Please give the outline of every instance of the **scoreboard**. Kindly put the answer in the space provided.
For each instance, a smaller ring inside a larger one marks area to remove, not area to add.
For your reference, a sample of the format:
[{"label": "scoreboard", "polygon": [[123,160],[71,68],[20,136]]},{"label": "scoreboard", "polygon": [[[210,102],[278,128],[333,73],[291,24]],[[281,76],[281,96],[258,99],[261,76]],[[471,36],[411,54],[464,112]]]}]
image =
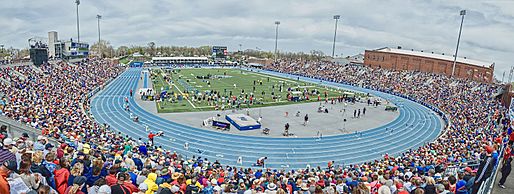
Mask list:
[{"label": "scoreboard", "polygon": [[224,59],[226,58],[228,54],[227,47],[225,46],[213,46],[212,49],[212,58],[215,59]]}]

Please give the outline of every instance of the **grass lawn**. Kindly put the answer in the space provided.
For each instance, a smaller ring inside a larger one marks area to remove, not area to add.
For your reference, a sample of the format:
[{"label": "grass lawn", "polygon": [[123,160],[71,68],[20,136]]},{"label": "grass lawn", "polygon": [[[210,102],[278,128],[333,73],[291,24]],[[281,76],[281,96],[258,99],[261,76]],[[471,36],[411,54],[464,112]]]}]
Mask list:
[{"label": "grass lawn", "polygon": [[120,59],[119,62],[123,64],[128,64],[129,60],[128,58],[122,58],[124,59]]},{"label": "grass lawn", "polygon": [[[170,97],[157,103],[157,108],[159,113],[205,111],[223,108],[228,109],[234,108],[238,105],[237,101],[234,106],[230,103],[234,95],[240,101],[239,108],[250,108],[291,104],[297,103],[316,102],[319,96],[322,101],[325,99],[325,93],[328,98],[341,96],[347,91],[306,82],[236,69],[182,69],[170,70],[154,69],[152,72],[152,82],[155,90],[159,95],[162,90],[166,90]],[[304,99],[297,102],[288,100],[287,95],[289,92],[293,96],[298,96]],[[214,93],[219,94],[220,98],[213,100],[207,100],[210,93]],[[253,103],[249,106],[247,102],[253,94]],[[210,76],[210,78],[205,79],[201,79],[196,76]],[[305,90],[310,100],[306,100],[304,94]],[[358,96],[366,94],[355,94]]]}]

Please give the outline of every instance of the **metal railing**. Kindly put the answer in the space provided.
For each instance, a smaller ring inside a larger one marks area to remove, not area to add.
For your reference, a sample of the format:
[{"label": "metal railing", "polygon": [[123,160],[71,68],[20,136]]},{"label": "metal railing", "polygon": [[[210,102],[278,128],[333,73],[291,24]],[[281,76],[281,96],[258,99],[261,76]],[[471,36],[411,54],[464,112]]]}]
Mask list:
[{"label": "metal railing", "polygon": [[503,163],[503,159],[504,151],[506,147],[506,143],[502,142],[502,146],[498,155],[498,159],[495,165],[494,166],[492,174],[483,182],[479,189],[478,194],[488,194],[492,193],[494,186],[495,180],[496,182],[496,177],[498,174],[500,170],[499,166]]},{"label": "metal railing", "polygon": [[[23,133],[27,133],[29,135],[29,139],[33,141],[37,141],[37,136],[41,135],[41,131],[33,127],[28,124],[25,124],[21,122],[19,122],[4,116],[0,116],[0,126],[4,125],[7,126],[7,130],[8,136],[12,138],[15,137],[21,137]],[[52,144],[57,145],[57,140],[53,138],[48,138],[48,139]]]}]

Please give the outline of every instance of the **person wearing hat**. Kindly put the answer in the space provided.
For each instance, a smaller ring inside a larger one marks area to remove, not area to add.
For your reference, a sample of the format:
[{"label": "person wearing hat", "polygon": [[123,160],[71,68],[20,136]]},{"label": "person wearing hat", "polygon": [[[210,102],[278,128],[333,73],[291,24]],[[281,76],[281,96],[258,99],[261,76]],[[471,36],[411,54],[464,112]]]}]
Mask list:
[{"label": "person wearing hat", "polygon": [[159,186],[159,187],[156,193],[163,194],[172,194],[171,190],[173,179],[171,178],[167,178],[169,179],[166,179],[164,183],[160,185]]},{"label": "person wearing hat", "polygon": [[11,151],[12,148],[14,143],[11,138],[5,138],[3,141],[3,145],[1,149],[0,150],[0,163],[4,163],[5,161],[12,160],[16,161],[16,157],[14,153],[12,152]]},{"label": "person wearing hat", "polygon": [[86,182],[87,178],[83,176],[78,176],[73,179],[73,185],[68,187],[65,192],[65,194],[85,194],[81,190],[84,186]]},{"label": "person wearing hat", "polygon": [[485,146],[484,152],[486,156],[480,163],[474,183],[472,191],[473,194],[477,193],[483,181],[484,181],[488,178],[489,178],[492,173],[494,166],[496,162],[494,158],[493,159],[492,154],[494,150],[491,146]]},{"label": "person wearing hat", "polygon": [[468,193],[471,193],[473,185],[474,185],[475,175],[470,167],[466,167],[464,170],[464,179],[466,182],[466,188],[468,191]]},{"label": "person wearing hat", "polygon": [[45,156],[50,152],[51,152],[54,147],[54,145],[50,143],[47,143],[44,147],[43,156]]},{"label": "person wearing hat", "polygon": [[120,172],[115,176],[117,176],[117,180],[116,184],[115,184],[110,187],[111,189],[111,193],[116,194],[128,194],[132,193],[130,189],[126,186],[125,187],[125,182],[127,179],[126,173]]},{"label": "person wearing hat", "polygon": [[143,182],[148,185],[148,189],[146,193],[147,194],[152,194],[159,189],[156,183],[155,182],[157,178],[157,174],[153,173],[149,173],[147,179]]},{"label": "person wearing hat", "polygon": [[309,188],[306,183],[302,183],[301,186],[301,191],[298,191],[299,194],[310,194]]},{"label": "person wearing hat", "polygon": [[267,187],[266,191],[264,192],[267,194],[275,194],[277,193],[276,189],[277,191],[277,187],[276,184],[275,184],[272,182],[268,184]]},{"label": "person wearing hat", "polygon": [[[409,193],[404,187],[402,182],[401,181],[397,181],[399,182],[396,182],[395,186],[397,190],[396,191],[397,194],[409,194]],[[444,191],[444,187],[443,185],[443,189]]]},{"label": "person wearing hat", "polygon": [[24,132],[23,132],[21,137],[19,138],[25,140],[29,139],[29,137],[28,133]]},{"label": "person wearing hat", "polygon": [[138,192],[132,193],[135,194],[145,194],[148,189],[148,187],[145,183],[141,183],[138,188],[139,190]]},{"label": "person wearing hat", "polygon": [[254,179],[252,183],[253,183],[251,187],[252,189],[261,188],[262,191],[264,191],[264,188],[262,187],[260,179]]},{"label": "person wearing hat", "polygon": [[45,137],[44,137],[41,135],[40,134],[37,138],[37,142],[34,143],[34,149],[36,150],[43,151],[47,142],[46,141]]},{"label": "person wearing hat", "polygon": [[188,194],[196,193],[200,192],[201,188],[200,184],[197,181],[196,177],[195,177],[191,179],[191,183],[187,185],[185,193]]},{"label": "person wearing hat", "polygon": [[11,173],[16,171],[17,169],[17,164],[15,160],[10,160],[3,162],[3,163],[0,167],[0,193],[10,193],[9,182],[8,184],[7,177],[9,177]]}]

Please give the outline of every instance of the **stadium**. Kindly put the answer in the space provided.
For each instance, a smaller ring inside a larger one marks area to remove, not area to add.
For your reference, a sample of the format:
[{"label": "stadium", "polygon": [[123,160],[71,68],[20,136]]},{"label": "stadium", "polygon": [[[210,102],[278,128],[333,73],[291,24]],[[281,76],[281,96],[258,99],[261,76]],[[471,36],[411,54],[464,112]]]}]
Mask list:
[{"label": "stadium", "polygon": [[[221,45],[193,47],[166,46],[156,47],[154,41],[147,45],[115,49],[106,41],[100,39],[100,15],[97,15],[98,42],[90,45],[80,40],[78,10],[81,3],[77,0],[77,40],[59,40],[56,31],[48,31],[48,38],[30,37],[27,52],[7,52],[0,66],[0,164],[0,193],[115,194],[141,193],[148,194],[230,193],[315,194],[322,193],[334,194],[449,193],[469,194],[510,193],[514,188],[514,180],[509,177],[513,152],[514,134],[512,128],[512,85],[494,78],[495,62],[458,56],[459,43],[453,56],[411,49],[385,47],[378,49],[362,49],[363,54],[345,57],[330,56],[313,52],[307,54],[300,52],[280,53],[277,49],[279,21],[275,22],[275,52],[235,49]],[[336,15],[333,49],[335,53],[337,26],[340,15]],[[464,22],[464,10],[459,13]]]}]

